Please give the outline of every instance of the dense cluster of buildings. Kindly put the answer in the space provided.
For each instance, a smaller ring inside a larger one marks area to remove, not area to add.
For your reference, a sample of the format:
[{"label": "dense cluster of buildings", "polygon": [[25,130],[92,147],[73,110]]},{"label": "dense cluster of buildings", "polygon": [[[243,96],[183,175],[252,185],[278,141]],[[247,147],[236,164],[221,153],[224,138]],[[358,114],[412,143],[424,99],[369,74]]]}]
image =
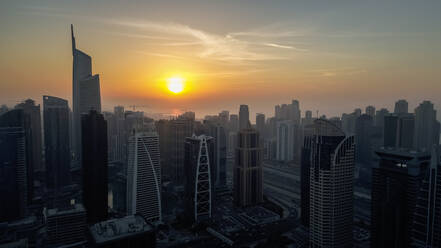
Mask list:
[{"label": "dense cluster of buildings", "polygon": [[[155,121],[138,111],[128,111],[122,106],[115,107],[113,112],[102,112],[99,75],[92,75],[90,56],[77,49],[72,27],[73,79],[73,100],[71,110],[67,100],[52,96],[43,96],[42,109],[30,98],[11,109],[0,107],[0,229],[0,247],[155,247],[159,239],[179,245],[192,242],[190,246],[223,244],[227,245],[276,242],[278,238],[264,236],[299,228],[279,240],[290,240],[302,247],[427,247],[441,247],[441,198],[440,127],[432,102],[424,101],[410,114],[406,100],[397,100],[393,113],[370,106],[339,117],[313,116],[311,111],[306,111],[302,118],[299,101],[275,106],[274,117],[268,118],[259,112],[253,125],[250,121],[249,106],[240,104],[238,115],[226,110],[198,121],[192,111],[172,118]],[[364,189],[369,192],[367,198],[371,204],[370,215],[354,228],[355,208],[354,194]],[[297,207],[264,192],[267,185],[283,193],[295,185],[300,193]],[[164,234],[173,232],[164,227],[171,223],[187,230],[200,231],[200,235],[176,241]],[[291,169],[299,169],[299,175],[291,175]],[[270,161],[272,166],[264,166],[264,161]],[[282,185],[270,181],[280,179]],[[270,171],[266,181],[264,171]],[[261,233],[250,237],[249,232]]]}]

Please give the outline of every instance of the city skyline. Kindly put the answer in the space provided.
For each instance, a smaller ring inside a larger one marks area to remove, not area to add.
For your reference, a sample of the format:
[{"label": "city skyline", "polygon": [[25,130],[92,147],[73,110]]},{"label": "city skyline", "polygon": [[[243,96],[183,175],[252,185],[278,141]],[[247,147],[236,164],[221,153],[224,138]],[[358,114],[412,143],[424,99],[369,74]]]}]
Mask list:
[{"label": "city skyline", "polygon": [[319,3],[300,1],[225,0],[221,1],[197,0],[138,1],[97,0],[93,1],[25,0],[0,4],[0,51],[5,59],[0,61],[0,199],[0,247],[194,247],[266,247],[328,248],[441,247],[441,114],[441,21],[441,3],[434,0],[419,2],[404,0],[354,2],[341,0]]},{"label": "city skyline", "polygon": [[[253,5],[248,1],[241,7],[228,2],[210,4],[196,1],[187,7],[178,2],[157,4],[131,2],[124,6],[114,2],[103,5],[90,5],[44,1],[37,3],[27,2],[2,4],[1,33],[5,39],[0,45],[0,50],[8,60],[0,61],[0,71],[4,77],[0,85],[2,102],[11,106],[29,97],[40,103],[41,95],[52,95],[67,99],[72,108],[71,84],[70,23],[75,24],[77,47],[93,57],[93,72],[100,74],[103,110],[110,110],[116,105],[137,105],[139,110],[149,113],[177,114],[192,109],[198,118],[224,110],[237,111],[237,105],[247,103],[252,110],[272,115],[274,105],[297,98],[301,103],[301,109],[334,116],[373,104],[379,109],[385,107],[392,111],[395,100],[408,99],[410,113],[423,100],[433,101],[436,110],[441,108],[439,77],[441,35],[437,14],[441,7],[439,2],[431,1],[420,4],[400,1],[400,7],[393,2],[381,3],[381,7],[372,3],[354,4],[341,2],[316,4],[276,2],[272,4]],[[184,77],[189,91],[179,95],[171,95],[164,87],[166,78],[178,75]],[[373,22],[374,18],[387,24],[380,25]],[[276,22],[272,17],[279,15]]]}]

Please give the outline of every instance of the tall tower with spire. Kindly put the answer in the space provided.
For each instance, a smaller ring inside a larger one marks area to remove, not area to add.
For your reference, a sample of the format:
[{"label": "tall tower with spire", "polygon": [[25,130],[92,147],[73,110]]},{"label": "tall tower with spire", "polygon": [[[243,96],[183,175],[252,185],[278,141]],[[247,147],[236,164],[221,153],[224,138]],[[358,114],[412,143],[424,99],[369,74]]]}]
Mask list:
[{"label": "tall tower with spire", "polygon": [[99,74],[92,75],[92,70],[91,57],[87,54],[76,48],[76,43],[72,23],[71,25],[72,52],[73,58],[73,77],[72,81],[73,97],[73,118],[72,129],[73,148],[76,160],[80,160],[81,156],[81,114],[87,113],[91,110],[96,110],[97,112],[101,112],[100,90]]}]

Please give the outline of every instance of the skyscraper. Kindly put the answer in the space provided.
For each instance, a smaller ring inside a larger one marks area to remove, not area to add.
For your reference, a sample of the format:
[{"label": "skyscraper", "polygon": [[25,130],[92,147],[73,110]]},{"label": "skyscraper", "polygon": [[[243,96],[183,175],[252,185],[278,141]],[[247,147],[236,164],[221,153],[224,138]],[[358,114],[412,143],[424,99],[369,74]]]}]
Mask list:
[{"label": "skyscraper", "polygon": [[418,196],[413,218],[411,247],[441,247],[441,169],[440,146],[434,146],[432,150],[431,157],[430,166],[427,171],[419,189]]},{"label": "skyscraper", "polygon": [[185,194],[186,208],[193,221],[196,222],[211,218],[212,212],[212,205],[214,197],[213,192],[213,185],[214,187],[213,176],[215,174],[214,167],[214,145],[212,137],[204,135],[194,136],[186,138],[185,147]]},{"label": "skyscraper", "polygon": [[357,162],[364,164],[370,164],[372,156],[372,144],[371,137],[373,133],[373,119],[369,114],[364,114],[357,118],[356,123],[355,138],[357,150],[356,148],[356,158]]},{"label": "skyscraper", "polygon": [[73,113],[72,136],[76,160],[81,158],[81,136],[81,114],[88,113],[91,109],[101,113],[100,87],[99,74],[92,75],[92,68],[91,57],[82,51],[77,49],[73,29],[73,25],[71,25],[72,52],[73,58],[73,77],[72,81],[73,93]]},{"label": "skyscraper", "polygon": [[305,116],[302,120],[302,125],[304,126],[313,124],[312,111],[308,110],[306,111],[305,112]]},{"label": "skyscraper", "polygon": [[69,109],[67,100],[50,96],[43,96],[43,108],[44,130],[45,157],[46,163],[46,186],[50,189],[56,191],[69,184],[70,180],[70,164],[71,160],[70,153],[69,128]]},{"label": "skyscraper", "polygon": [[87,223],[94,223],[105,220],[107,217],[107,212],[108,204],[107,200],[108,194],[108,179],[107,166],[108,164],[107,125],[103,115],[92,109],[88,114],[82,114],[82,158],[83,190],[83,204],[87,211]]},{"label": "skyscraper", "polygon": [[292,100],[292,102],[290,106],[290,109],[288,118],[293,121],[294,124],[299,125],[300,125],[301,117],[301,112],[299,106],[299,101],[297,100]]},{"label": "skyscraper", "polygon": [[402,247],[410,247],[412,225],[412,221],[416,204],[420,184],[425,174],[430,161],[430,152],[411,152],[403,150],[387,149],[380,149],[375,152],[380,158],[378,165],[373,168],[372,177],[372,181],[371,200],[372,204],[371,209],[371,248]]},{"label": "skyscraper", "polygon": [[235,205],[242,207],[249,206],[257,204],[263,201],[263,195],[262,160],[263,158],[262,147],[260,143],[259,133],[254,129],[248,126],[248,128],[242,130],[238,133],[237,142],[238,140],[236,151],[235,162],[233,172],[233,194]]},{"label": "skyscraper", "polygon": [[24,145],[25,147],[23,151],[25,151],[24,160],[26,167],[25,174],[21,173],[20,180],[25,180],[24,185],[22,181],[20,185],[26,187],[25,194],[25,203],[28,204],[32,201],[33,184],[33,169],[36,162],[31,159],[34,157],[34,153],[38,153],[37,152],[38,147],[42,148],[36,144],[34,139],[33,130],[35,130],[36,126],[40,127],[41,123],[37,124],[35,122],[35,118],[32,118],[33,115],[26,111],[22,108],[18,107],[0,115],[0,127],[10,127],[21,128],[24,132]]},{"label": "skyscraper", "polygon": [[161,120],[157,122],[157,129],[159,134],[161,155],[162,158],[161,163],[164,171],[163,175],[169,178],[177,185],[183,185],[184,179],[185,138],[192,136],[194,129],[194,121],[191,119],[184,119],[175,119],[167,121],[165,120]]},{"label": "skyscraper", "polygon": [[380,127],[382,129],[384,126],[384,116],[390,113],[389,112],[387,109],[383,108],[381,109],[376,111],[375,120],[375,126]]},{"label": "skyscraper", "polygon": [[237,114],[231,114],[230,117],[230,131],[237,132],[239,131],[239,118]]},{"label": "skyscraper", "polygon": [[41,120],[40,105],[36,105],[34,100],[28,99],[23,102],[16,105],[15,109],[23,109],[24,123],[23,129],[24,128],[26,140],[26,147],[27,169],[27,176],[28,198],[28,202],[31,202],[34,194],[33,186],[34,184],[34,170],[42,170],[42,153]]},{"label": "skyscraper", "polygon": [[214,175],[213,178],[214,185],[217,187],[222,187],[226,185],[226,174],[227,152],[227,143],[228,139],[226,131],[224,127],[220,122],[216,122],[208,121],[204,123],[207,127],[207,134],[214,138],[214,145],[213,152],[214,160],[213,168],[215,169],[210,172]]},{"label": "skyscraper", "polygon": [[310,178],[311,160],[312,140],[313,138],[315,125],[312,124],[304,126],[304,140],[301,153],[301,159],[300,170],[301,174],[300,181],[301,193],[300,191],[301,197],[301,222],[305,227],[309,227],[310,219]]},{"label": "skyscraper", "polygon": [[261,113],[257,113],[259,114],[256,114],[256,128],[259,133],[260,133],[260,137],[262,138],[264,137],[265,129],[265,115]]},{"label": "skyscraper", "polygon": [[[0,127],[0,210],[0,222],[10,221],[24,217],[27,204],[27,175],[26,170],[25,133],[22,127]],[[0,119],[4,117],[0,114]]]},{"label": "skyscraper", "polygon": [[375,107],[370,105],[371,106],[367,106],[365,110],[365,113],[371,117],[374,118],[375,116]]},{"label": "skyscraper", "polygon": [[294,156],[294,144],[295,140],[294,135],[294,125],[293,121],[289,120],[285,120],[281,121],[278,121],[277,124],[277,138],[276,136],[277,148],[276,159],[280,161],[292,161]]},{"label": "skyscraper", "polygon": [[310,188],[310,247],[352,247],[353,200],[353,184],[355,149],[354,136],[346,136],[342,130],[327,120],[319,119],[314,122],[314,132],[311,142]]},{"label": "skyscraper", "polygon": [[239,116],[239,131],[248,127],[249,119],[249,112],[248,105],[240,105]]},{"label": "skyscraper", "polygon": [[434,105],[429,101],[423,101],[415,110],[415,136],[414,140],[415,148],[418,149],[431,150],[433,144],[439,144],[440,129],[440,125],[436,118],[436,110],[434,110]]},{"label": "skyscraper", "polygon": [[126,157],[127,153],[127,133],[124,108],[123,106],[114,106],[114,113],[106,113],[105,118],[107,122],[108,128],[108,142],[109,150],[108,148],[109,158],[109,162],[121,162],[125,163],[127,159]]},{"label": "skyscraper", "polygon": [[408,102],[406,100],[402,99],[395,102],[394,113],[397,114],[407,114],[408,112]]},{"label": "skyscraper", "polygon": [[415,117],[411,114],[389,114],[384,117],[384,146],[387,147],[404,148],[409,149],[413,148],[414,133]]},{"label": "skyscraper", "polygon": [[160,153],[159,148],[159,138],[156,132],[138,132],[140,133],[135,133],[129,138],[128,157],[127,188],[127,201],[128,213],[129,215],[140,214],[149,222],[162,221],[161,206],[161,187],[162,183],[161,178]]}]

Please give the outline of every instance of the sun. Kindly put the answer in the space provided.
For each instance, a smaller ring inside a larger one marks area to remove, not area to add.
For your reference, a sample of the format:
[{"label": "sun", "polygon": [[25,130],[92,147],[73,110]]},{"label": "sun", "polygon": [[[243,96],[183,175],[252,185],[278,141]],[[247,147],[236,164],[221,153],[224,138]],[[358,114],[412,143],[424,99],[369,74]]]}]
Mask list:
[{"label": "sun", "polygon": [[182,92],[184,89],[184,79],[180,77],[172,77],[167,79],[167,86],[168,90],[174,93],[174,94],[178,94]]}]

